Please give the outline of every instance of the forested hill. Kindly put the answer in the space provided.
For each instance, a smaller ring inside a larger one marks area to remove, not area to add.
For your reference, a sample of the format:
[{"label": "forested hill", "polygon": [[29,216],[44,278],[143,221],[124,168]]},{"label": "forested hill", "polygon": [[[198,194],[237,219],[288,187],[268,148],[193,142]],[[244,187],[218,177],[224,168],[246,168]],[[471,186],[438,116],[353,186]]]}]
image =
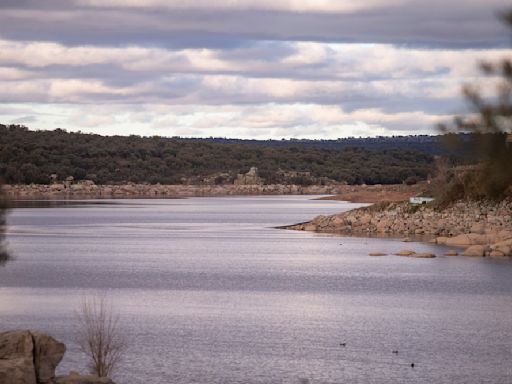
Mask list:
[{"label": "forested hill", "polygon": [[300,140],[266,141],[251,141],[216,139],[192,139],[128,136],[102,136],[93,134],[71,133],[61,129],[50,131],[34,131],[22,126],[0,125],[0,174],[6,183],[50,183],[50,175],[56,174],[59,180],[71,175],[76,180],[90,179],[98,184],[136,182],[171,184],[184,183],[232,183],[238,173],[245,173],[253,166],[257,167],[264,184],[285,183],[304,184],[338,182],[376,184],[400,183],[408,179],[425,178],[433,169],[432,139],[427,136],[400,138],[392,145],[392,138],[384,138],[385,145],[377,146],[379,139],[345,139],[341,141],[309,141]]},{"label": "forested hill", "polygon": [[[237,139],[215,138],[206,138],[200,140],[214,143],[229,144],[249,144],[273,147],[279,147],[300,146],[308,148],[312,148],[333,149],[337,150],[356,147],[374,150],[408,149],[433,155],[447,155],[446,148],[441,141],[441,136],[419,135],[412,135],[410,136],[394,136],[388,137],[384,136],[363,138],[357,138],[353,137],[330,140],[289,139],[275,140],[249,140]],[[188,139],[192,141],[198,139]]]}]

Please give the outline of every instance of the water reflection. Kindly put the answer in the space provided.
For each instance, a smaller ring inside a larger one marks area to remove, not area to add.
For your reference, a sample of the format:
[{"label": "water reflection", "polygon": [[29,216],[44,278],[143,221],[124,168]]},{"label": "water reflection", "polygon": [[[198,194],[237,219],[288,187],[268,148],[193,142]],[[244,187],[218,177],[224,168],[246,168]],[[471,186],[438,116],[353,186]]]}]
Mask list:
[{"label": "water reflection", "polygon": [[0,266],[5,265],[11,258],[11,257],[5,245],[6,216],[8,205],[7,199],[2,195],[1,190],[1,184],[0,186]]}]

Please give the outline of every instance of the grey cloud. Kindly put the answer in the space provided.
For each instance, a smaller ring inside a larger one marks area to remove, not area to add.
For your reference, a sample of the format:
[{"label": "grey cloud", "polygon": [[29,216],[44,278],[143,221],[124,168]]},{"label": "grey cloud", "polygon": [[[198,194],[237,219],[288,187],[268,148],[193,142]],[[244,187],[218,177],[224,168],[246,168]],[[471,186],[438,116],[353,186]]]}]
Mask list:
[{"label": "grey cloud", "polygon": [[30,115],[28,116],[24,116],[17,118],[14,119],[9,122],[12,124],[20,124],[24,125],[38,121],[36,120],[38,119],[34,116]]},{"label": "grey cloud", "polygon": [[[346,14],[249,10],[214,11],[210,9],[170,11],[164,8],[126,9],[70,6],[71,1],[0,0],[0,38],[13,41],[50,41],[73,47],[87,45],[92,49],[68,49],[45,44],[29,47],[21,43],[3,56],[0,102],[18,106],[0,108],[0,114],[12,116],[13,121],[28,123],[43,120],[46,106],[72,105],[78,116],[92,116],[85,124],[95,125],[106,113],[97,112],[97,106],[108,106],[134,115],[140,105],[165,105],[170,111],[193,106],[199,112],[229,106],[239,110],[255,110],[257,131],[259,113],[283,106],[338,106],[346,113],[363,111],[357,115],[363,120],[367,109],[379,110],[388,117],[407,112],[420,111],[430,118],[412,114],[397,120],[355,122],[396,131],[425,130],[433,117],[459,112],[463,106],[462,98],[453,92],[457,78],[474,75],[467,69],[469,60],[459,48],[496,47],[507,45],[509,37],[496,19],[494,11],[508,4],[502,0],[476,1],[410,1],[400,8],[378,8]],[[275,133],[286,137],[318,134],[328,136],[337,124],[328,122],[324,129],[299,111],[296,119],[284,120],[269,113],[268,127],[277,127]],[[421,47],[419,52],[408,54],[392,47],[375,45],[370,51],[322,44],[320,51],[308,51],[310,44],[295,44],[296,41],[369,43],[386,43],[401,47]],[[143,122],[157,121],[159,115],[169,113],[164,109],[149,113]],[[163,47],[164,49],[113,50],[109,47]],[[212,47],[213,51],[178,52],[181,48]],[[229,118],[219,124],[220,129],[235,129]],[[179,129],[192,135],[199,133],[185,123]],[[37,105],[37,112],[30,112],[30,105]],[[457,52],[446,52],[448,47],[454,47]],[[35,66],[30,60],[40,60]]]},{"label": "grey cloud", "polygon": [[380,7],[375,9],[344,14],[249,10],[220,10],[204,9],[193,10],[92,8],[74,6],[62,1],[39,2],[27,1],[18,6],[11,4],[0,16],[2,28],[0,34],[3,38],[19,40],[39,40],[56,41],[69,45],[104,45],[108,46],[137,45],[153,45],[172,48],[193,47],[212,47],[230,49],[251,45],[255,41],[267,40],[278,41],[305,41],[371,43],[384,43],[430,47],[493,47],[506,45],[509,41],[506,31],[496,20],[496,12],[510,5],[506,0],[494,0],[489,2],[465,1],[450,2],[435,0],[427,2],[416,0],[399,7]]}]

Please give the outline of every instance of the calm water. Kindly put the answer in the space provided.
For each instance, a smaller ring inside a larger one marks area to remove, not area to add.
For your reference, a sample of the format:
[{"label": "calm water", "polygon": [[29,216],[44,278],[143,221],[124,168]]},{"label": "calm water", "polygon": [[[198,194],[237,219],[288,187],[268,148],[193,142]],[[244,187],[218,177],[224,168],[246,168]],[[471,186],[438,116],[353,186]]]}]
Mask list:
[{"label": "calm water", "polygon": [[121,370],[115,377],[118,383],[296,383],[305,378],[314,383],[512,383],[512,262],[462,257],[439,257],[435,259],[413,259],[392,256],[373,258],[366,255],[373,251],[393,252],[406,248],[443,254],[446,249],[425,244],[405,244],[395,240],[348,238],[273,229],[274,226],[304,221],[316,215],[343,211],[355,205],[332,201],[313,201],[303,197],[198,198],[182,200],[130,200],[62,207],[14,209],[9,216],[9,245],[17,259],[0,269],[0,329],[27,328],[45,330],[68,344],[68,351],[59,371],[82,370],[84,361],[73,342],[74,314],[84,294],[107,291],[122,315],[123,329],[131,345]]}]

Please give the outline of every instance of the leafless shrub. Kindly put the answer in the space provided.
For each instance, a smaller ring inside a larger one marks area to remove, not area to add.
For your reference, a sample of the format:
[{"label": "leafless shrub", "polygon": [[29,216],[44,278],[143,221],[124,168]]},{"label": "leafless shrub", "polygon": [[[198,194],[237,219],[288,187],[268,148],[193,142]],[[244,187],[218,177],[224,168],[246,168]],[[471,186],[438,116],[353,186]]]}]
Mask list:
[{"label": "leafless shrub", "polygon": [[88,366],[91,372],[101,377],[110,376],[121,360],[126,348],[126,340],[119,327],[119,314],[115,312],[111,303],[105,295],[101,295],[90,297],[84,297],[80,307],[76,314],[79,325],[76,335],[76,341],[80,350],[88,356],[89,360]]}]

